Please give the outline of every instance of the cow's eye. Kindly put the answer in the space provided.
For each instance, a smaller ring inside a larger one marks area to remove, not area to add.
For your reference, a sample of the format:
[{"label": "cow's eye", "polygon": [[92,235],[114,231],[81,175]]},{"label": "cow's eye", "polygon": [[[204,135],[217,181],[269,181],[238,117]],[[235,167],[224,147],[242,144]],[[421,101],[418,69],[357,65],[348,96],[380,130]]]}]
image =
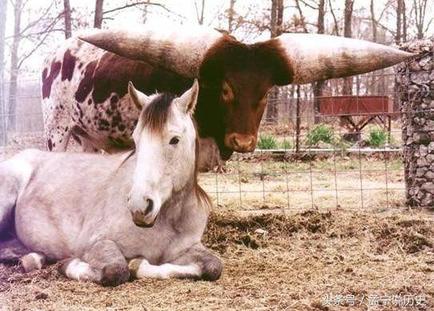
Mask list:
[{"label": "cow's eye", "polygon": [[180,140],[179,137],[174,136],[176,137],[172,137],[169,143],[171,145],[176,145],[178,144]]}]

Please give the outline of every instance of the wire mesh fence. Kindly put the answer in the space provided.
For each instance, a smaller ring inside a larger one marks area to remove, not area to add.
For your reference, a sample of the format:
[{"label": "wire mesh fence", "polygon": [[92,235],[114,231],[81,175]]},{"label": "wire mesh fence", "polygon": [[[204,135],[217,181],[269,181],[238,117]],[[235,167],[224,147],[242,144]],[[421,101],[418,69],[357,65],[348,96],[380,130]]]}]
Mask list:
[{"label": "wire mesh fence", "polygon": [[[344,112],[325,114],[315,110],[314,98],[302,94],[299,88],[268,99],[268,105],[275,105],[279,116],[273,120],[265,116],[260,128],[257,151],[247,154],[234,154],[226,164],[223,171],[216,172],[212,171],[200,174],[200,183],[212,198],[216,206],[223,205],[237,209],[252,210],[274,209],[281,211],[314,208],[322,209],[331,208],[355,209],[364,208],[385,208],[404,206],[405,200],[404,168],[402,159],[401,140],[401,118],[396,109],[387,110],[386,103],[384,111],[369,112],[369,103],[359,108],[359,99],[354,97],[358,114]],[[42,131],[43,127],[38,86],[39,81],[32,81],[20,86],[17,96],[16,123],[15,129],[7,131],[7,143],[0,147],[0,159],[9,157],[20,150],[31,147],[45,149]],[[356,123],[367,117],[371,118],[363,128],[349,124],[347,118],[351,118]],[[387,90],[387,104],[395,95],[392,90]],[[7,113],[0,119],[8,120],[11,113]]]}]

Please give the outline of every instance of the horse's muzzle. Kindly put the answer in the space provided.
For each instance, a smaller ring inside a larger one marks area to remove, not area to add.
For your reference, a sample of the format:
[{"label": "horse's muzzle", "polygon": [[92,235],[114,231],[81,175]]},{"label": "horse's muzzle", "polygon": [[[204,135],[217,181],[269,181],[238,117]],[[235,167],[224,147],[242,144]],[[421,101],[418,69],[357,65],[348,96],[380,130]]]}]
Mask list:
[{"label": "horse's muzzle", "polygon": [[139,212],[136,212],[132,213],[134,225],[144,228],[150,228],[154,225],[156,217],[155,219],[154,219],[150,222],[146,220],[145,221],[146,217],[144,217],[143,213]]},{"label": "horse's muzzle", "polygon": [[134,211],[136,212],[132,212],[132,217],[134,224],[140,227],[147,228],[149,228],[153,226],[157,217],[156,217],[150,222],[149,220],[148,222],[149,216],[147,218],[143,212],[139,211]]}]

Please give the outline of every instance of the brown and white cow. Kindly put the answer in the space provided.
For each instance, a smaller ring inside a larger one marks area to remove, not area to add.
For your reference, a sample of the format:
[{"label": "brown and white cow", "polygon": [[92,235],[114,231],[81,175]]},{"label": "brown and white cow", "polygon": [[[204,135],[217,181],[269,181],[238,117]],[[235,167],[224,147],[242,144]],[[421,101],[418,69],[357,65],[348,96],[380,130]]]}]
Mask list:
[{"label": "brown and white cow", "polygon": [[232,152],[249,152],[255,149],[258,128],[266,103],[266,94],[273,85],[300,84],[363,73],[390,66],[412,55],[393,48],[364,41],[323,35],[303,34],[284,34],[277,38],[251,44],[241,43],[231,36],[212,30],[203,28],[153,29],[141,27],[134,30],[98,30],[69,40],[46,61],[42,76],[42,88],[44,123],[48,149],[58,151],[65,150],[71,136],[81,143],[84,150],[101,149],[108,151],[131,146],[131,136],[139,111],[129,100],[127,92],[128,81],[132,81],[137,88],[147,94],[157,92],[171,92],[179,95],[188,88],[193,78],[198,77],[200,84],[199,99],[195,114],[200,137],[214,139],[223,159],[228,159]]}]

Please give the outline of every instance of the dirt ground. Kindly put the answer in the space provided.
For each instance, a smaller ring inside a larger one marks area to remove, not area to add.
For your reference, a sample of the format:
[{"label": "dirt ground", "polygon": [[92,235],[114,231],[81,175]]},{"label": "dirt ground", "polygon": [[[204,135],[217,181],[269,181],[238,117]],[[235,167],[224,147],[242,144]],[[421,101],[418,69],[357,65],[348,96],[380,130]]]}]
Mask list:
[{"label": "dirt ground", "polygon": [[[95,284],[67,280],[58,273],[56,264],[38,272],[23,274],[18,266],[0,266],[0,310],[248,310],[434,310],[434,225],[432,211],[419,212],[399,209],[384,211],[359,212],[336,209],[323,212],[311,210],[289,214],[273,213],[245,216],[229,211],[216,208],[212,214],[204,242],[222,258],[225,268],[221,279],[216,282],[181,280],[135,280],[115,288],[105,288]],[[412,307],[397,306],[412,302]]]},{"label": "dirt ground", "polygon": [[[200,175],[200,182],[216,203],[203,241],[223,259],[225,269],[221,279],[214,283],[184,280],[135,280],[115,288],[106,288],[90,283],[81,283],[67,280],[59,274],[55,264],[35,273],[23,274],[19,266],[0,266],[0,310],[233,310],[434,310],[434,212],[409,210],[405,208],[405,202],[402,160],[398,157],[370,156],[343,156],[338,154],[331,157],[300,159],[264,156],[248,156],[228,162],[226,173],[206,173]],[[0,153],[0,159],[7,158],[28,145],[17,139]],[[40,138],[31,138],[30,146],[43,148]]]}]

